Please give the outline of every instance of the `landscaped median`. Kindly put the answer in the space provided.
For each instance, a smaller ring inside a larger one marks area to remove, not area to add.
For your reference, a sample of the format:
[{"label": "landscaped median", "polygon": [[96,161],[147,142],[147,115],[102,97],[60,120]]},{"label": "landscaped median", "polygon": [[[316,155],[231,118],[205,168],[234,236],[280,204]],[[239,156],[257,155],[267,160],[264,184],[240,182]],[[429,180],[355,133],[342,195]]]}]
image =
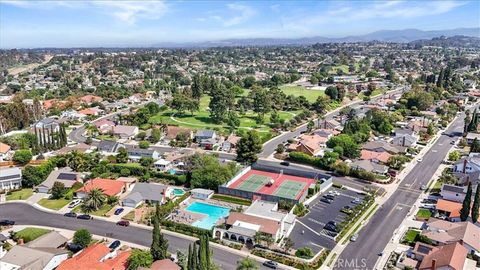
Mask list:
[{"label": "landscaped median", "polygon": [[299,258],[294,257],[289,255],[260,248],[256,248],[250,252],[254,255],[270,260],[278,262],[282,264],[294,267],[298,269],[303,269],[307,268],[318,269],[324,262],[330,252],[331,251],[325,249],[318,253],[313,259],[307,260]]},{"label": "landscaped median", "polygon": [[[373,209],[369,211],[367,216],[363,217],[364,213],[375,203],[375,196],[371,193],[363,202],[355,207],[353,213],[349,215],[349,216],[345,221],[340,224],[341,229],[342,228],[340,233],[335,237],[335,241],[339,242],[350,230],[355,224],[357,221],[366,219],[371,213],[372,213]],[[344,223],[349,222],[346,224]],[[360,212],[357,211],[360,210]]]}]

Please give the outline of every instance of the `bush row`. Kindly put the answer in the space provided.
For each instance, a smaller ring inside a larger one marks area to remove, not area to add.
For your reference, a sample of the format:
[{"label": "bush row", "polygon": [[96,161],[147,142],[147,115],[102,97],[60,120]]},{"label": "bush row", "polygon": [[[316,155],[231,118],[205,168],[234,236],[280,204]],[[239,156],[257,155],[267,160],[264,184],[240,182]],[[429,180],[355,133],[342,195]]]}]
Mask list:
[{"label": "bush row", "polygon": [[165,226],[165,228],[171,231],[172,231],[184,234],[196,237],[198,237],[201,235],[207,235],[212,238],[212,231],[195,227],[185,224],[180,223],[176,223],[172,221],[163,219],[165,220],[161,220],[161,225]]},{"label": "bush row", "polygon": [[320,267],[324,262],[330,251],[331,250],[323,250],[320,255],[317,256],[312,262],[306,263],[297,259],[278,253],[269,251],[262,249],[255,248],[252,252],[252,254],[257,256],[276,261],[285,265],[291,266],[300,269],[316,269]]},{"label": "bush row", "polygon": [[231,203],[248,206],[251,205],[252,202],[250,200],[241,198],[224,195],[216,194],[215,194],[210,198],[214,199]]}]

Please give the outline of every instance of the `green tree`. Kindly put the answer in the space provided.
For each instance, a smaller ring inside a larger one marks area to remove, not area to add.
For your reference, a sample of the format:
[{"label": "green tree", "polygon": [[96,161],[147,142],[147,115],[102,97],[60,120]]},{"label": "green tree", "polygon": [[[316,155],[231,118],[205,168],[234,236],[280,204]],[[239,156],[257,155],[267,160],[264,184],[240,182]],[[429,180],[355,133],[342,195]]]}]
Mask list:
[{"label": "green tree", "polygon": [[116,159],[117,163],[126,163],[128,160],[128,154],[127,150],[123,147],[120,147],[116,156]]},{"label": "green tree", "polygon": [[247,256],[239,261],[237,261],[237,265],[236,270],[254,270],[259,269],[258,265],[254,260]]},{"label": "green tree", "polygon": [[[181,251],[179,250],[178,249],[176,254],[177,256],[177,263],[181,268],[183,270],[188,270],[188,266],[187,265],[188,261],[188,257]],[[191,253],[191,250],[190,251]]]},{"label": "green tree", "polygon": [[56,181],[55,181],[52,187],[51,192],[51,196],[53,199],[57,199],[61,198],[65,195],[66,191],[66,189],[64,183]]},{"label": "green tree", "polygon": [[351,158],[355,158],[360,156],[360,148],[359,146],[351,136],[347,134],[341,134],[330,138],[327,142],[327,146],[331,148],[338,146],[342,147],[344,150],[344,155],[347,157]]},{"label": "green tree", "polygon": [[249,130],[239,141],[237,145],[237,160],[241,162],[254,163],[257,159],[257,154],[261,153],[262,147],[262,143],[260,137],[257,132],[253,130]]},{"label": "green tree", "polygon": [[477,185],[476,191],[475,193],[473,205],[471,211],[472,222],[475,224],[478,220],[480,207],[480,185]]},{"label": "green tree", "polygon": [[458,151],[453,151],[449,153],[448,158],[449,161],[456,161],[460,159],[460,152]]},{"label": "green tree", "polygon": [[472,115],[471,120],[467,128],[467,129],[469,132],[476,131],[478,126],[478,120],[477,109],[475,109]]},{"label": "green tree", "polygon": [[267,90],[263,88],[257,87],[255,87],[250,93],[252,100],[253,111],[257,113],[260,120],[263,120],[265,114],[271,111],[272,108],[272,104],[271,99]]},{"label": "green tree", "polygon": [[462,207],[460,211],[460,217],[461,221],[465,221],[467,220],[469,215],[470,215],[471,203],[472,191],[472,187],[471,182],[469,182],[466,194],[462,204]]},{"label": "green tree", "polygon": [[127,269],[130,270],[135,270],[141,267],[149,268],[151,266],[153,262],[153,258],[152,256],[148,250],[134,249],[133,249],[128,259],[127,264],[128,265]]},{"label": "green tree", "polygon": [[29,165],[25,166],[25,167],[22,172],[22,186],[25,187],[32,187],[37,185],[44,181],[39,168],[34,166]]},{"label": "green tree", "polygon": [[219,163],[217,157],[205,154],[195,154],[186,159],[187,180],[192,188],[203,188],[215,190],[217,189],[219,185],[223,184],[233,177],[237,170],[237,168],[234,162],[227,163],[227,165],[223,165]]},{"label": "green tree", "polygon": [[150,139],[152,143],[156,143],[160,141],[161,137],[161,133],[160,129],[156,128],[153,128],[152,130]]},{"label": "green tree", "polygon": [[280,154],[284,153],[285,151],[285,145],[283,144],[278,144],[276,150],[277,153]]},{"label": "green tree", "polygon": [[141,157],[139,161],[141,165],[147,168],[151,167],[154,162],[153,158],[149,157]]},{"label": "green tree", "polygon": [[153,217],[153,221],[152,242],[150,251],[152,256],[155,261],[165,259],[169,256],[167,256],[168,244],[168,240],[166,240],[161,232],[160,227],[160,207],[158,202],[156,205],[155,214]]},{"label": "green tree", "polygon": [[338,91],[337,87],[333,86],[330,86],[326,88],[325,93],[326,95],[330,97],[330,99],[334,100],[338,100]]},{"label": "green tree", "polygon": [[470,150],[471,153],[476,153],[480,152],[480,142],[476,139],[478,138],[474,138],[474,139],[471,145]]},{"label": "green tree", "polygon": [[150,147],[150,143],[147,141],[143,141],[139,142],[139,147],[142,149],[148,149]]},{"label": "green tree", "polygon": [[107,197],[100,188],[92,188],[86,195],[83,203],[87,208],[92,209],[95,211],[99,209],[106,203]]},{"label": "green tree", "polygon": [[74,244],[79,245],[84,248],[88,246],[92,241],[92,236],[90,232],[86,229],[79,229],[74,233],[73,242]]},{"label": "green tree", "polygon": [[12,160],[17,163],[21,165],[25,165],[29,163],[33,157],[31,151],[27,149],[23,149],[25,150],[16,150],[13,156]]},{"label": "green tree", "polygon": [[327,96],[319,96],[316,100],[312,105],[312,109],[316,111],[317,113],[321,115],[326,113],[329,107],[330,102],[330,98]]}]

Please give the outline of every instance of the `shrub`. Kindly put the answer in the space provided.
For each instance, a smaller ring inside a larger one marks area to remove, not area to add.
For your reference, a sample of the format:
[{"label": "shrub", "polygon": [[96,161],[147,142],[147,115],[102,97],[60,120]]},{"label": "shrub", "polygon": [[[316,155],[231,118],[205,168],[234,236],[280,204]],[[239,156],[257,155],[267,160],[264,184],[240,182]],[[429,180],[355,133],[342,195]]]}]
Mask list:
[{"label": "shrub", "polygon": [[242,205],[248,206],[251,205],[252,202],[249,200],[241,198],[224,195],[216,194],[215,194],[210,198],[218,200],[232,203]]},{"label": "shrub", "polygon": [[296,256],[301,258],[308,259],[312,258],[313,256],[313,251],[308,247],[302,247],[304,248],[299,248],[295,253]]},{"label": "shrub", "polygon": [[73,243],[79,245],[83,247],[87,247],[91,242],[92,240],[92,236],[90,232],[88,230],[84,229],[80,229],[76,231],[73,238]]},{"label": "shrub", "polygon": [[28,164],[31,160],[32,158],[32,154],[30,150],[26,149],[22,150],[19,150],[15,151],[15,152],[12,159],[13,161],[22,165]]}]

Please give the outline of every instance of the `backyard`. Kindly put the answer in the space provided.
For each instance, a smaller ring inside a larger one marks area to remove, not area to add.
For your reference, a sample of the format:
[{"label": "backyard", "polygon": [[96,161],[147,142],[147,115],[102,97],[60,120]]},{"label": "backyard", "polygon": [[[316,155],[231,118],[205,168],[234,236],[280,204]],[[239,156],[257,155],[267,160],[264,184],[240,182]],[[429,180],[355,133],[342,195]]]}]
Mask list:
[{"label": "backyard", "polygon": [[33,193],[33,189],[29,188],[26,188],[12,192],[6,196],[7,201],[16,200],[25,200],[29,198]]}]

